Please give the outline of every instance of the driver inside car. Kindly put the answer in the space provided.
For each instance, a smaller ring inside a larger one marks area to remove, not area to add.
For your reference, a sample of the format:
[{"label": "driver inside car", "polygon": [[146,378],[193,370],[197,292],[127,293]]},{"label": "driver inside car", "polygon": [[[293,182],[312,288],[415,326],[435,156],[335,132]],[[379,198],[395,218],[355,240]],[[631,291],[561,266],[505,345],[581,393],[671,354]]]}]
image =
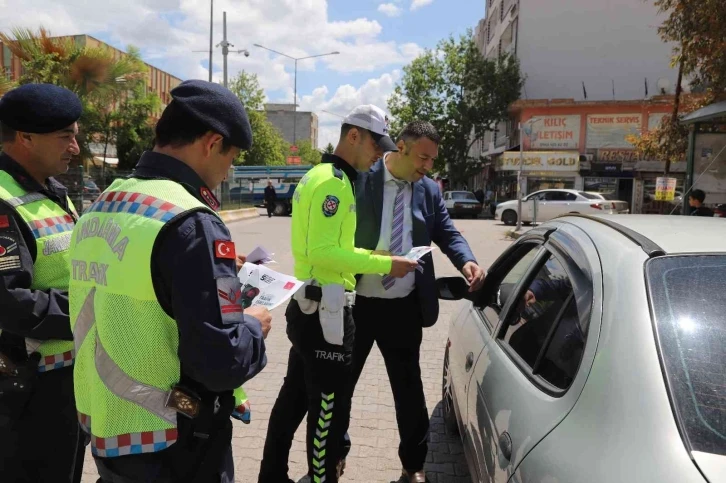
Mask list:
[{"label": "driver inside car", "polygon": [[[538,277],[532,282],[519,301],[513,315],[510,319],[510,328],[508,332],[509,344],[528,365],[534,366],[544,345],[549,344],[536,371],[556,386],[562,388],[568,387],[571,382],[571,375],[575,375],[584,345],[584,334],[580,326],[575,297],[570,280],[566,278],[558,278]],[[506,302],[514,289],[514,284],[502,284],[498,297],[501,302]],[[555,332],[550,334],[553,326],[559,319]]]}]

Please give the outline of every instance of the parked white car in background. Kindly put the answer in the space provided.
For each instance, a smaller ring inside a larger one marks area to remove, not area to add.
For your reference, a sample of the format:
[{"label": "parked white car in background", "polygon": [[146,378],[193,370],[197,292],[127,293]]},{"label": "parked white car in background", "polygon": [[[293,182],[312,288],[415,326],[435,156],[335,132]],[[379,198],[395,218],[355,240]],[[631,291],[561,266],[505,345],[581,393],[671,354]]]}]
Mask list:
[{"label": "parked white car in background", "polygon": [[614,206],[614,210],[619,214],[628,214],[630,211],[628,202],[619,200],[611,194],[604,193],[590,192],[585,192],[588,194],[600,199],[612,202]]},{"label": "parked white car in background", "polygon": [[[549,189],[535,192],[523,198],[522,209],[522,222],[544,222],[568,213],[585,214],[617,214],[618,212],[613,201],[605,200],[599,195],[576,190],[564,189]],[[509,226],[517,223],[517,199],[498,204],[495,214],[495,219],[500,220]]]}]

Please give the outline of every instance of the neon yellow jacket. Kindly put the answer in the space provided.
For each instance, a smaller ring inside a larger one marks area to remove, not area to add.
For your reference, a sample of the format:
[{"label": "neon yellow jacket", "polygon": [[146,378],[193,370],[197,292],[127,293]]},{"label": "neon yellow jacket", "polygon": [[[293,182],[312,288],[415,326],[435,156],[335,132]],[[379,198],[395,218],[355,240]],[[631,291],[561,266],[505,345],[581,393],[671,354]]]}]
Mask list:
[{"label": "neon yellow jacket", "polygon": [[[370,250],[355,248],[354,244],[356,225],[356,208],[352,182],[343,171],[330,162],[323,162],[309,171],[300,182],[295,191],[293,201],[292,230],[292,247],[295,264],[294,273],[295,277],[301,280],[314,279],[322,286],[330,284],[343,284],[347,290],[355,289],[355,274],[388,274],[391,269],[391,258],[386,256],[372,255]],[[345,163],[342,159],[332,156],[340,163]]]}]

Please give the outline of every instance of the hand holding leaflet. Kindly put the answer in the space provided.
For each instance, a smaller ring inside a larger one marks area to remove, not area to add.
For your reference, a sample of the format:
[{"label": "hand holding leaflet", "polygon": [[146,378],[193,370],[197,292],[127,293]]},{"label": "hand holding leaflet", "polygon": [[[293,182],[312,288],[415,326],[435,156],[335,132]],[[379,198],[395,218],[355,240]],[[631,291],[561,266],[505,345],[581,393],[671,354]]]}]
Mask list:
[{"label": "hand holding leaflet", "polygon": [[247,262],[243,266],[238,275],[242,284],[242,306],[246,308],[257,305],[265,307],[269,310],[272,310],[286,301],[296,293],[303,283],[295,278],[274,271],[264,266]]},{"label": "hand holding leaflet", "polygon": [[420,246],[418,247],[413,247],[404,257],[410,260],[414,260],[419,261],[419,265],[416,269],[420,272],[423,272],[423,266],[424,262],[419,259],[421,258],[435,249],[435,247],[425,246]]}]

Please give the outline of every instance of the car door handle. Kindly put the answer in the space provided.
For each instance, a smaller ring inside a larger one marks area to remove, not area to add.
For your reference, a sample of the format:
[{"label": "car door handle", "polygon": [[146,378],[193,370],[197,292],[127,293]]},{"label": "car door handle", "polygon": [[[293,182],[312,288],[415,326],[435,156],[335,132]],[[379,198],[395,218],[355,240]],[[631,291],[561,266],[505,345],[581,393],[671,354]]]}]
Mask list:
[{"label": "car door handle", "polygon": [[506,461],[510,461],[512,453],[512,441],[510,436],[508,432],[505,432],[500,435],[499,440],[499,447],[501,455]]},{"label": "car door handle", "polygon": [[474,356],[473,352],[469,352],[466,357],[466,361],[465,368],[466,372],[470,371],[473,365],[474,361]]}]

